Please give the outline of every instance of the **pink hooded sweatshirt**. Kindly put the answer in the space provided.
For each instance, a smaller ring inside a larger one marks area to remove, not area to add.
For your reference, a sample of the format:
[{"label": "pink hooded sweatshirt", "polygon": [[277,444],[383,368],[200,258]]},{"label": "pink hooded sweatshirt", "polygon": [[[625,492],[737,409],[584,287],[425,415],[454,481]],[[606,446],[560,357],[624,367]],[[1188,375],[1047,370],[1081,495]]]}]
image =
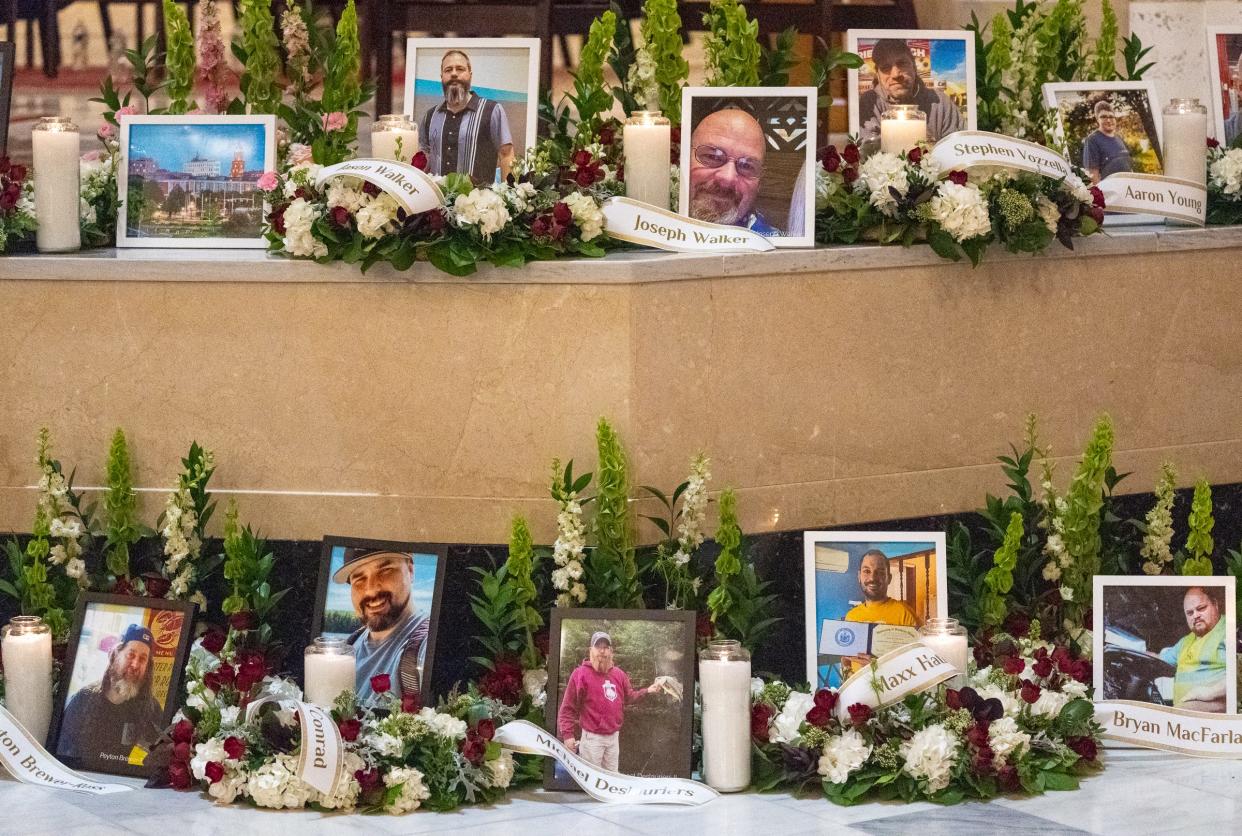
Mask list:
[{"label": "pink hooded sweatshirt", "polygon": [[577,738],[576,728],[602,735],[609,735],[619,730],[623,723],[624,708],[647,696],[647,690],[634,690],[627,674],[615,665],[604,674],[597,672],[587,659],[572,672],[561,701],[557,719],[558,733],[561,739]]}]

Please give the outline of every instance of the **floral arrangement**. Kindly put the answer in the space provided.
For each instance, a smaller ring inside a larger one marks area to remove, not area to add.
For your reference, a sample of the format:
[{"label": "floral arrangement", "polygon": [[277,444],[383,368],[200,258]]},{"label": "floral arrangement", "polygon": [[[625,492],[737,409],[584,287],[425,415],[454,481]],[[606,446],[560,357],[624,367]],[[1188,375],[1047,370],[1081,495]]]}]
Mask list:
[{"label": "floral arrangement", "polygon": [[990,244],[999,243],[1012,252],[1042,252],[1054,239],[1071,249],[1073,238],[1097,233],[1103,220],[1104,198],[1096,187],[1087,187],[1079,176],[1055,179],[1036,174],[987,167],[941,172],[924,143],[901,155],[877,151],[863,160],[857,145],[850,143],[841,150],[829,145],[816,170],[816,239],[822,243],[853,243],[864,239],[909,245],[924,239],[940,256],[957,261],[963,253],[977,266]]},{"label": "floral arrangement", "polygon": [[1216,140],[1208,139],[1208,195],[1207,224],[1229,225],[1242,223],[1242,147],[1224,148]]},{"label": "floral arrangement", "polygon": [[1048,790],[1076,789],[1080,776],[1099,768],[1098,749],[1101,730],[1093,721],[1093,707],[1088,697],[1091,665],[1065,648],[1039,639],[1037,622],[1025,637],[997,636],[990,644],[979,646],[968,686],[957,689],[941,686],[876,710],[860,702],[840,711],[838,691],[797,692],[782,683],[755,681],[752,688],[753,785],[762,790],[803,786],[818,781],[827,800],[846,806],[868,800],[927,800],[944,803],[1015,793],[1038,794]]},{"label": "floral arrangement", "polygon": [[7,157],[0,157],[0,252],[6,251],[19,241],[28,240],[34,233],[37,227],[33,198],[33,184],[24,165],[14,163]]}]

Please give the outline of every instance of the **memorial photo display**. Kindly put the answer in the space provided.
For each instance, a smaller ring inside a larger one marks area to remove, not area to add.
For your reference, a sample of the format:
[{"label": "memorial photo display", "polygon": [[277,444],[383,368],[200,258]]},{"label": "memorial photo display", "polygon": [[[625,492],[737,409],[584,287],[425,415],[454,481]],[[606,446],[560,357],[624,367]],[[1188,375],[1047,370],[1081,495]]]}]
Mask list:
[{"label": "memorial photo display", "polygon": [[1046,106],[1056,114],[1058,130],[1062,132],[1070,161],[1086,171],[1092,186],[1111,174],[1126,172],[1162,174],[1161,120],[1152,82],[1068,82],[1044,84],[1043,88]]},{"label": "memorial photo display", "polygon": [[1092,632],[1095,699],[1134,701],[1210,713],[1235,714],[1237,690],[1237,632],[1234,577],[1140,576],[1095,576],[1093,606],[1097,628]]},{"label": "memorial photo display", "polygon": [[938,532],[809,531],[804,533],[804,572],[806,619],[806,675],[813,688],[839,687],[850,675],[869,664],[870,660],[918,638],[918,629],[927,619],[948,617],[945,534]]},{"label": "memorial photo display", "polygon": [[163,733],[180,703],[182,672],[188,655],[195,604],[186,602],[85,592],[80,596],[68,650],[49,748],[54,755],[71,768],[142,777],[148,775],[147,755]]},{"label": "memorial photo display", "polygon": [[[548,726],[565,746],[591,764],[610,771],[639,776],[690,777],[695,668],[695,615],[692,611],[656,610],[552,609],[546,711]],[[545,767],[546,789],[577,789],[572,777],[557,763],[549,758]]]},{"label": "memorial photo display", "polygon": [[1209,64],[1208,73],[1211,84],[1211,106],[1214,117],[1214,127],[1213,135],[1222,145],[1231,146],[1242,136],[1242,117],[1238,114],[1242,102],[1242,26],[1228,27],[1208,27],[1208,52]]},{"label": "memorial photo display", "polygon": [[371,686],[372,676],[388,674],[392,692],[398,696],[416,694],[423,703],[430,685],[446,553],[443,545],[398,542],[329,536],[323,540],[317,602],[311,633],[345,640],[353,649],[356,662],[356,695],[362,704],[372,704],[376,696]]}]

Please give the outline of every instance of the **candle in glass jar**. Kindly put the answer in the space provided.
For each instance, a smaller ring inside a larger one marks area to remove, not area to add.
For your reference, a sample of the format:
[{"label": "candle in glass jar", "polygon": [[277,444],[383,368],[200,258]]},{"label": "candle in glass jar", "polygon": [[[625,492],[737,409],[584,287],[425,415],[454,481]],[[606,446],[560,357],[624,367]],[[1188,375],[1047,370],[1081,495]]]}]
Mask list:
[{"label": "candle in glass jar", "polygon": [[1173,98],[1163,112],[1164,161],[1163,170],[1165,176],[1179,178],[1206,185],[1206,167],[1207,109],[1196,99]]},{"label": "candle in glass jar", "polygon": [[623,141],[625,157],[624,176],[627,197],[665,209],[669,209],[671,184],[670,165],[671,141],[671,123],[657,111],[637,111],[628,118],[623,127]]},{"label": "candle in glass jar", "polygon": [[714,641],[701,653],[699,663],[699,679],[702,702],[703,780],[717,791],[732,792],[743,790],[749,786],[751,776],[750,705],[751,666],[749,654],[737,641]]},{"label": "candle in glass jar", "polygon": [[45,744],[52,712],[52,637],[50,629],[37,616],[17,616],[5,627],[0,645],[5,681],[4,706],[40,744]]},{"label": "candle in glass jar", "polygon": [[356,663],[352,648],[344,640],[321,636],[308,646],[304,658],[304,696],[306,701],[329,710],[341,692],[355,690]]},{"label": "candle in glass jar", "polygon": [[81,245],[79,212],[80,196],[80,140],[78,130],[70,119],[58,117],[44,117],[33,127],[32,142],[35,208],[37,219],[36,243],[40,252],[61,252],[79,250]]},{"label": "candle in glass jar", "polygon": [[919,639],[943,660],[957,669],[959,675],[950,681],[950,685],[959,685],[964,683],[968,667],[968,653],[967,634],[956,619],[930,618],[919,631]]},{"label": "candle in glass jar", "polygon": [[880,124],[880,148],[881,152],[899,155],[909,151],[920,143],[927,140],[927,117],[916,105],[892,105],[883,113]]},{"label": "candle in glass jar", "polygon": [[390,160],[397,160],[408,163],[419,150],[419,135],[417,126],[409,116],[389,114],[381,116],[373,123],[371,134],[371,155],[373,159]]}]

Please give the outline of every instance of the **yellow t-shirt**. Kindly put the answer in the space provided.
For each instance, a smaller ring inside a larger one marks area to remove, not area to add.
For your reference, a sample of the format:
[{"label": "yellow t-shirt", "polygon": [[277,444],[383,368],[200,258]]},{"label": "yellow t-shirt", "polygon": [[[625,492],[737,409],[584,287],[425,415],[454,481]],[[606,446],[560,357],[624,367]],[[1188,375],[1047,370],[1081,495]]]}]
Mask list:
[{"label": "yellow t-shirt", "polygon": [[883,602],[864,602],[852,608],[845,616],[845,621],[877,623],[900,626],[916,627],[917,623],[914,615],[904,602],[887,597]]}]

